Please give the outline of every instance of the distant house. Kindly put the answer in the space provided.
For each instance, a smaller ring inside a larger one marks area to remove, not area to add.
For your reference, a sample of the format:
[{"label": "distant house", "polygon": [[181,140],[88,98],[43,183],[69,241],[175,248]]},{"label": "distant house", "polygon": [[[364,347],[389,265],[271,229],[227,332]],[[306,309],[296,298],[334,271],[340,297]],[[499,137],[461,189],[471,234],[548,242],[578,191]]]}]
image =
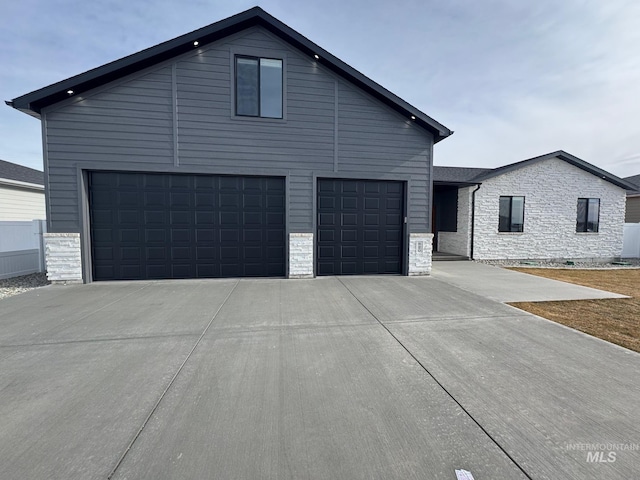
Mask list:
[{"label": "distant house", "polygon": [[36,219],[46,219],[44,184],[44,176],[43,172],[6,161],[0,159],[0,221],[28,221]]},{"label": "distant house", "polygon": [[586,259],[609,260],[620,257],[622,250],[626,189],[633,187],[630,183],[563,151],[559,151],[494,169],[445,167],[434,167],[434,204],[433,229],[436,236],[434,244],[438,251],[461,255],[475,259]]},{"label": "distant house", "polygon": [[627,190],[627,195],[625,215],[625,223],[640,223],[640,174],[630,177],[626,177],[625,180],[636,187]]}]

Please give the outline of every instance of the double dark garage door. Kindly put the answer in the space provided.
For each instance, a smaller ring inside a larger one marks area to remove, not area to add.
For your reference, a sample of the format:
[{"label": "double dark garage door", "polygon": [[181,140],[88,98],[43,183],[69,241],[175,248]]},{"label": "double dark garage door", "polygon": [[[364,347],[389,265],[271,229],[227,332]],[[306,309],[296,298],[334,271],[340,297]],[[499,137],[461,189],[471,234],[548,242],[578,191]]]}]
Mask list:
[{"label": "double dark garage door", "polygon": [[[281,276],[286,275],[285,178],[275,177],[225,176],[111,172],[89,172],[89,198],[93,275],[94,280],[152,279]],[[319,179],[317,203],[318,213],[316,262],[318,275],[402,273],[404,189],[401,182],[326,179]]]},{"label": "double dark garage door", "polygon": [[94,280],[285,276],[285,178],[165,174],[90,172],[90,207],[93,274]]}]

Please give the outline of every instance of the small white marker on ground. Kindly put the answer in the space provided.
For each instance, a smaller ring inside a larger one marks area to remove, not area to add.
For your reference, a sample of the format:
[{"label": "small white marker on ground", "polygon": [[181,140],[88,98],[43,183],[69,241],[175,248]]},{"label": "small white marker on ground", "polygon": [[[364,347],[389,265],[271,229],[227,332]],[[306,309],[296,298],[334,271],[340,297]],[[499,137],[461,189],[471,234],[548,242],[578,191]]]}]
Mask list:
[{"label": "small white marker on ground", "polygon": [[461,469],[460,470],[456,469],[455,471],[457,479],[458,480],[474,480],[474,478],[471,472]]}]

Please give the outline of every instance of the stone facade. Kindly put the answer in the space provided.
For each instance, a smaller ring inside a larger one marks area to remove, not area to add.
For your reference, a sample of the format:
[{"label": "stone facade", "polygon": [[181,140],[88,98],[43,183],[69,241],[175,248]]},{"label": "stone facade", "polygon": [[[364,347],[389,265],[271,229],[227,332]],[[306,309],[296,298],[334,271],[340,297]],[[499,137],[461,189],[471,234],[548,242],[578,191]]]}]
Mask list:
[{"label": "stone facade", "polygon": [[[532,164],[484,181],[476,194],[474,249],[474,259],[583,259],[606,260],[620,257],[622,249],[625,205],[625,190],[596,176],[557,158]],[[525,196],[524,219],[524,233],[498,232],[499,210],[499,197],[501,196]],[[576,233],[577,205],[578,198],[600,198],[599,233]],[[459,211],[459,220],[465,213]]]},{"label": "stone facade", "polygon": [[313,233],[289,233],[289,278],[314,278],[314,237]]},{"label": "stone facade", "polygon": [[432,253],[433,233],[411,233],[409,236],[409,267],[408,272],[410,276],[423,275],[428,275],[431,273],[432,261]]},{"label": "stone facade", "polygon": [[77,233],[45,233],[44,236],[47,277],[52,283],[80,283],[83,281],[82,274],[82,266],[80,240],[80,235]]},{"label": "stone facade", "polygon": [[476,187],[468,188],[459,188],[458,193],[457,232],[438,232],[438,251],[443,252],[466,256],[470,256],[471,208],[472,192]]}]

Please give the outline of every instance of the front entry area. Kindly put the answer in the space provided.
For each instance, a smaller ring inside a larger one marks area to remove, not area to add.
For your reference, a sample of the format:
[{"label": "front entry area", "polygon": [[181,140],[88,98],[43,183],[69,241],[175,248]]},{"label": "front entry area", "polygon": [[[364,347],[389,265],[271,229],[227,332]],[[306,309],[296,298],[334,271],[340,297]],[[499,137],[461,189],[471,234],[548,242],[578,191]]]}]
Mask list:
[{"label": "front entry area", "polygon": [[94,280],[167,279],[181,278],[274,277],[285,276],[285,179],[279,177],[228,176],[114,172],[88,172],[92,271]]},{"label": "front entry area", "polygon": [[404,215],[404,182],[395,181],[340,179],[318,179],[317,192],[317,275],[397,274],[401,274],[403,269]]}]

